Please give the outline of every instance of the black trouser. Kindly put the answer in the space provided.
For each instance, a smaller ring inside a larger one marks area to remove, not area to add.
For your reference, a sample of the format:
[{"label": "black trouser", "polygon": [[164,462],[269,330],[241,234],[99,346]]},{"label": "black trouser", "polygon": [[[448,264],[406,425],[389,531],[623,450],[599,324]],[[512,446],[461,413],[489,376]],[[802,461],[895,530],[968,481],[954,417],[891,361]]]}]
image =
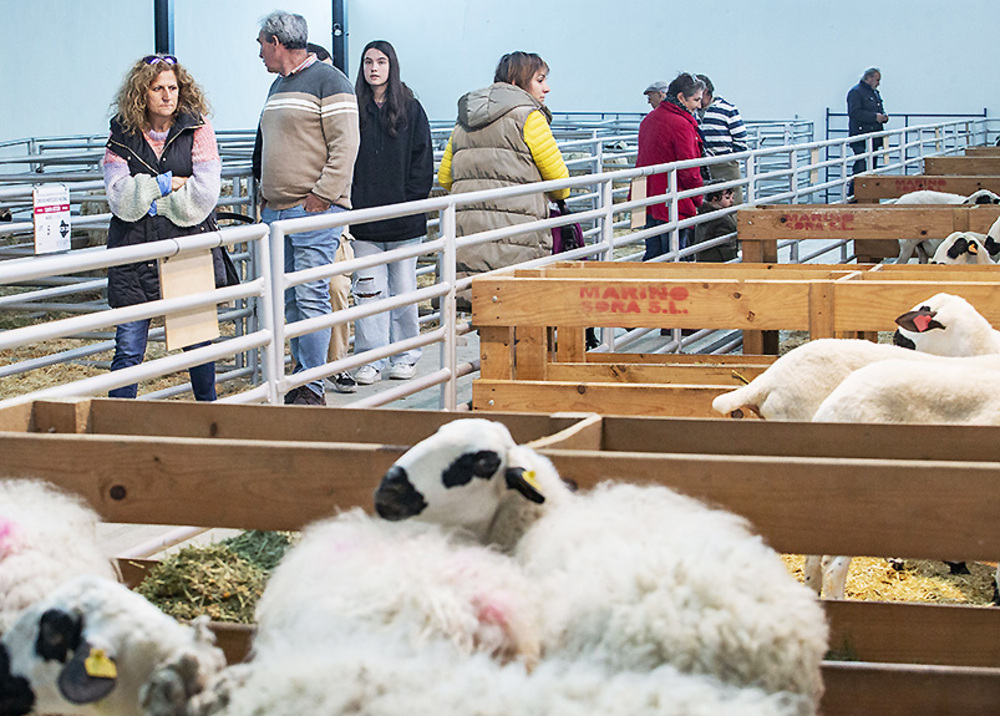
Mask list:
[{"label": "black trouser", "polygon": [[[863,158],[855,161],[853,165],[852,175],[856,175],[867,171],[867,160]],[[865,153],[867,141],[859,141],[850,144],[855,155],[861,154]],[[872,148],[875,152],[883,146],[883,137],[877,137],[872,139]],[[873,168],[877,167],[877,157],[873,157]]]}]

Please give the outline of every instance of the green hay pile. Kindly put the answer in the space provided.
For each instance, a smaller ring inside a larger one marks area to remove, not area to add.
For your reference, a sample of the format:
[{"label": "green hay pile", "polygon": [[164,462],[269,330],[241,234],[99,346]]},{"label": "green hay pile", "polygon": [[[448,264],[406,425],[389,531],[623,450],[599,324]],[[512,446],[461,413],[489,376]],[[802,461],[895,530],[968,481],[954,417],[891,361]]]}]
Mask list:
[{"label": "green hay pile", "polygon": [[201,615],[208,615],[213,621],[245,623],[253,623],[255,605],[262,593],[267,579],[266,571],[241,557],[223,544],[187,547],[165,559],[152,569],[136,590],[168,615],[178,619],[189,620]]},{"label": "green hay pile", "polygon": [[276,567],[281,558],[293,543],[295,533],[287,532],[277,532],[253,530],[244,532],[239,535],[223,540],[222,544],[227,546],[238,555],[268,572]]}]

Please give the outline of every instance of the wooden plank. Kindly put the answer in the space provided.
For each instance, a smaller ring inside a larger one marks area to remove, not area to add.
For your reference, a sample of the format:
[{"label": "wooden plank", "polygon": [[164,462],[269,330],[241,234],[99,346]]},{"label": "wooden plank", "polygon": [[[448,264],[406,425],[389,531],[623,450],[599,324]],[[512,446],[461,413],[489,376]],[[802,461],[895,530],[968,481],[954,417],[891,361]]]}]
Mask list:
[{"label": "wooden plank", "polygon": [[39,432],[72,433],[84,433],[89,431],[90,399],[71,398],[62,400],[46,401],[34,401],[34,418],[35,430]]},{"label": "wooden plank", "polygon": [[713,414],[710,403],[714,397],[729,390],[732,386],[585,383],[545,381],[494,381],[478,380],[473,382],[473,409],[536,412],[592,412],[604,415],[636,415],[708,417]]},{"label": "wooden plank", "polygon": [[578,362],[584,360],[586,351],[585,344],[585,329],[581,327],[573,327],[563,326],[556,328],[556,347],[555,360],[562,362]]},{"label": "wooden plank", "polygon": [[515,330],[515,378],[519,380],[545,380],[548,361],[548,339],[546,326],[552,324],[547,324],[531,326],[512,323],[518,326]]},{"label": "wooden plank", "polygon": [[823,604],[830,624],[830,648],[837,659],[871,662],[915,663],[979,667],[994,667],[1000,664],[1000,609],[951,605],[918,604],[824,600]]},{"label": "wooden plank", "polygon": [[783,458],[736,455],[697,455],[621,453],[545,450],[561,474],[575,480],[584,490],[606,479],[667,484],[684,493],[731,510],[747,518],[772,546],[780,552],[807,554],[889,555],[911,558],[991,560],[1000,554],[1000,524],[992,516],[1000,496],[1000,483],[996,479],[997,463],[924,462],[833,458]]},{"label": "wooden plank", "polygon": [[1000,147],[996,146],[978,145],[965,148],[965,156],[975,156],[1000,157]]},{"label": "wooden plank", "polygon": [[508,380],[514,378],[514,327],[502,326],[480,326],[478,330],[480,345],[480,366],[481,377],[499,380]]},{"label": "wooden plank", "polygon": [[[444,424],[462,416],[457,414],[438,411],[339,408],[335,410],[304,410],[287,406],[271,406],[169,401],[131,401],[96,399],[91,401],[90,430],[94,434],[261,440],[288,440],[308,442],[337,442],[411,445],[428,436]],[[545,415],[510,414],[486,416],[504,423],[518,442],[526,442],[561,429],[572,421]]]},{"label": "wooden plank", "polygon": [[[573,479],[585,489],[610,478],[639,483],[661,483],[744,515],[774,548],[789,553],[875,555],[940,559],[990,560],[1000,554],[1000,521],[995,519],[995,507],[1000,501],[999,462],[873,460],[723,455],[691,455],[543,449],[562,475]],[[291,530],[355,505],[370,509],[374,486],[404,448],[385,446],[89,436],[8,434],[0,437],[6,475],[45,478],[85,497],[107,522],[180,525],[245,529]]]},{"label": "wooden plank", "polygon": [[803,330],[808,328],[808,283],[803,281],[675,280],[636,279],[630,280],[591,278],[535,278],[485,277],[478,281],[480,289],[498,298],[486,311],[475,316],[476,325],[499,325],[518,326],[518,349],[522,340],[520,332],[524,326],[641,326],[659,328],[714,328]]},{"label": "wooden plank", "polygon": [[31,432],[35,432],[34,414],[33,403],[29,400],[24,401],[12,404],[0,409],[0,431]]},{"label": "wooden plank", "polygon": [[745,220],[745,228],[741,228],[739,238],[741,242],[780,239],[851,239],[884,240],[926,237],[931,238],[943,238],[956,230],[956,219],[963,224],[967,221],[969,230],[986,233],[1000,215],[1000,207],[993,205],[975,205],[958,207],[949,205],[890,206],[838,205],[781,205],[742,209],[738,212]]},{"label": "wooden plank", "polygon": [[835,337],[835,307],[833,287],[833,282],[810,282],[809,293],[809,311],[810,315],[809,330],[811,339],[830,338]]},{"label": "wooden plank", "polygon": [[911,716],[915,714],[933,714],[937,716],[974,716],[995,714],[1000,700],[1000,670],[963,667],[900,665],[874,665],[844,662],[823,662],[823,675],[826,691],[820,704],[823,716],[856,716],[860,714],[877,714],[881,716]]},{"label": "wooden plank", "polygon": [[921,175],[907,176],[901,175],[865,174],[854,177],[854,185],[855,197],[859,203],[877,202],[883,199],[897,198],[907,193],[920,190],[930,190],[958,194],[967,196],[980,189],[987,189],[1000,194],[1000,176],[933,176]]},{"label": "wooden plank", "polygon": [[942,292],[958,295],[971,302],[990,323],[997,324],[1000,320],[1000,305],[996,300],[998,286],[993,283],[978,282],[924,281],[866,281],[851,283],[838,283],[832,285],[836,310],[834,325],[836,331],[864,330],[869,331],[886,331],[895,329],[894,319],[937,293]]},{"label": "wooden plank", "polygon": [[208,625],[215,634],[217,646],[224,652],[227,664],[237,664],[243,662],[248,657],[255,628],[253,625],[230,623],[212,622]]},{"label": "wooden plank", "polygon": [[856,266],[847,267],[841,264],[798,264],[752,263],[727,264],[680,262],[644,263],[596,262],[565,262],[546,267],[537,278],[589,278],[660,279],[664,278],[698,280],[719,278],[805,280],[836,278],[860,268]]},{"label": "wooden plank", "polygon": [[961,156],[950,156],[924,157],[924,174],[928,175],[993,176],[1000,176],[1000,157],[976,155],[967,157]]},{"label": "wooden plank", "polygon": [[989,462],[997,460],[996,444],[1000,441],[1000,428],[991,426],[839,424],[776,422],[756,420],[722,421],[715,419],[634,417],[606,417],[604,421],[604,450],[614,452],[649,452],[726,455],[757,455],[842,458]]},{"label": "wooden plank", "polygon": [[586,357],[587,363],[631,363],[710,366],[769,366],[776,358],[769,356],[730,354],[717,355],[701,354],[663,354],[641,353],[613,353],[591,352]]},{"label": "wooden plank", "polygon": [[158,560],[130,558],[125,559],[119,558],[117,562],[118,569],[121,575],[121,582],[132,589],[139,585],[145,578],[151,568],[158,564]]},{"label": "wooden plank", "polygon": [[736,388],[752,380],[765,371],[767,366],[741,365],[722,366],[686,365],[647,365],[640,362],[624,363],[553,363],[548,368],[548,381],[587,383],[594,382],[671,384],[675,383],[697,385],[729,386]]}]

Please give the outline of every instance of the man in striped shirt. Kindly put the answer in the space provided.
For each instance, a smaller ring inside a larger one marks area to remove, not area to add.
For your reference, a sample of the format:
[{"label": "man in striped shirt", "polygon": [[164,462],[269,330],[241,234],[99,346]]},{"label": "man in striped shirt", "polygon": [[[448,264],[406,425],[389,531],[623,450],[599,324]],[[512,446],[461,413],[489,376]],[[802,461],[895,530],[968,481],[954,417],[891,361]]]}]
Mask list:
[{"label": "man in striped shirt", "polygon": [[[266,222],[317,215],[350,209],[350,191],[360,136],[357,105],[350,80],[339,70],[320,61],[307,51],[307,23],[302,16],[276,10],[263,18],[258,39],[261,57],[268,71],[279,75],[272,85],[260,119],[262,219]],[[286,234],[284,244],[286,273],[334,263],[341,230],[337,227]],[[288,288],[285,294],[285,319],[287,324],[331,313],[328,281],[321,279]],[[295,373],[326,364],[331,331],[327,328],[290,339]],[[318,378],[288,392],[285,403],[325,405],[323,380]]]},{"label": "man in striped shirt", "polygon": [[[705,84],[699,116],[699,128],[702,134],[706,153],[712,156],[731,154],[748,150],[746,129],[739,111],[735,106],[721,97],[714,94],[714,85],[706,75],[697,75]],[[714,164],[708,167],[712,181],[731,181],[741,178],[739,160]],[[742,187],[734,187],[734,204],[743,204]]]}]

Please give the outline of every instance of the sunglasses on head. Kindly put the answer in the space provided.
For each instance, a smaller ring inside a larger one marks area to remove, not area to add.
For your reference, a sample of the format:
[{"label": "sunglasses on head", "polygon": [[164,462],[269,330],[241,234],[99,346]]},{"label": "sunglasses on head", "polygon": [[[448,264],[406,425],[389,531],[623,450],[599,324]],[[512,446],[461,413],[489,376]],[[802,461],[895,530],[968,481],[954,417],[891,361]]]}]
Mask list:
[{"label": "sunglasses on head", "polygon": [[162,62],[169,65],[174,65],[177,63],[177,59],[171,55],[148,55],[141,59],[145,64],[152,65],[158,62]]}]

